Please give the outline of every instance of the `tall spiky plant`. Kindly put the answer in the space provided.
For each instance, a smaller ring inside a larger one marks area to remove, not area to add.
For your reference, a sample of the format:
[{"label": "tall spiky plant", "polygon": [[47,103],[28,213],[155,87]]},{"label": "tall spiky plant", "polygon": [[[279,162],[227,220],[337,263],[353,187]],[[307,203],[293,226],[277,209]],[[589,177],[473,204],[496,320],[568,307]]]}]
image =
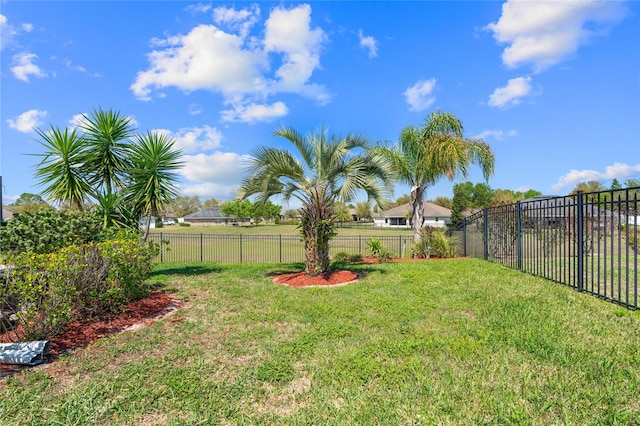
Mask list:
[{"label": "tall spiky plant", "polygon": [[74,130],[62,129],[51,126],[49,130],[35,129],[39,137],[38,141],[46,150],[41,154],[34,154],[43,158],[36,168],[35,174],[39,184],[45,186],[41,194],[54,201],[70,204],[82,212],[85,202],[92,191],[88,178],[86,164],[85,140]]},{"label": "tall spiky plant", "polygon": [[136,210],[141,212],[147,218],[143,238],[146,242],[149,232],[151,217],[157,214],[161,208],[175,199],[177,192],[175,185],[177,178],[176,171],[182,167],[181,156],[181,151],[173,148],[174,140],[165,134],[157,132],[148,132],[144,134],[135,136],[135,141],[130,150],[130,158],[132,165],[130,172],[130,183],[126,190],[126,198]]},{"label": "tall spiky plant", "polygon": [[274,133],[274,137],[282,137],[292,143],[299,157],[284,149],[262,146],[254,150],[249,161],[248,175],[242,182],[240,196],[244,198],[255,195],[261,202],[280,194],[285,202],[296,198],[301,204],[300,212],[301,220],[300,230],[305,244],[305,272],[311,275],[329,274],[329,241],[335,234],[335,201],[347,202],[353,200],[359,191],[364,191],[370,199],[383,206],[393,189],[389,163],[383,156],[372,154],[366,139],[359,135],[350,134],[343,138],[329,135],[327,127],[321,127],[318,131],[304,136],[291,127],[280,127]]}]

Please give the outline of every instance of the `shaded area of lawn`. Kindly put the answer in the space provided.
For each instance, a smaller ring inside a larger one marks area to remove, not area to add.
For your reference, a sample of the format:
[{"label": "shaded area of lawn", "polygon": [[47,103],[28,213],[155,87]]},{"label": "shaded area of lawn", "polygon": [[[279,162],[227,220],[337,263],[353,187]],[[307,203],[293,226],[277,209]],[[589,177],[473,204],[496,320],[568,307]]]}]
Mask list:
[{"label": "shaded area of lawn", "polygon": [[8,379],[0,387],[0,420],[16,424],[86,423],[133,424],[205,423],[236,424],[534,424],[637,424],[640,412],[640,315],[561,286],[478,260],[443,261],[350,266],[365,277],[345,287],[304,289],[272,285],[271,275],[300,270],[301,264],[268,265],[168,264],[158,266],[149,282],[155,287],[172,289],[187,302],[177,314],[183,321],[164,320],[134,333],[112,336],[62,360],[53,369],[34,371]]}]

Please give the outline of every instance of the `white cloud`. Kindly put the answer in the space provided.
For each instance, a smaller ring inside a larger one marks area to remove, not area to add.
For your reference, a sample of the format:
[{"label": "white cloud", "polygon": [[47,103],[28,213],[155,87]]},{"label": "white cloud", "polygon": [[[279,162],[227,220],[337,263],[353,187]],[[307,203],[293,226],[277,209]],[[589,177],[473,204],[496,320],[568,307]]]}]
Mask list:
[{"label": "white cloud", "polygon": [[310,87],[306,84],[315,69],[319,67],[320,50],[327,38],[324,32],[319,28],[311,29],[311,6],[304,4],[291,9],[280,7],[274,9],[265,23],[265,33],[264,46],[267,53],[283,53],[282,64],[275,73],[279,80],[274,85],[273,90],[296,93],[313,98],[321,102],[324,100],[324,87],[317,85]]},{"label": "white cloud", "polygon": [[35,128],[39,127],[43,124],[43,120],[49,113],[45,110],[41,110],[33,109],[25,112],[21,114],[14,119],[7,119],[6,122],[8,123],[9,127],[23,133],[28,133],[33,132]]},{"label": "white cloud", "polygon": [[25,23],[17,26],[10,24],[8,18],[4,15],[0,14],[0,50],[8,46],[11,46],[15,44],[15,37],[19,35],[22,32],[31,32],[33,29],[33,25],[29,23]]},{"label": "white cloud", "polygon": [[479,134],[474,137],[482,139],[492,138],[498,140],[502,140],[506,137],[512,137],[517,135],[517,131],[512,129],[507,131],[499,130],[484,130]]},{"label": "white cloud", "polygon": [[70,128],[80,130],[84,123],[86,123],[85,116],[86,114],[81,113],[73,116],[68,122]]},{"label": "white cloud", "polygon": [[628,178],[640,173],[640,164],[633,165],[629,165],[625,163],[614,163],[614,164],[606,167],[604,172],[601,172],[593,170],[570,170],[570,172],[560,178],[558,182],[550,188],[555,191],[567,188],[573,187],[582,182],[595,181],[601,182],[610,180],[615,178],[620,179]]},{"label": "white cloud", "polygon": [[193,13],[197,12],[198,13],[205,13],[212,9],[212,6],[209,4],[204,4],[200,3],[196,4],[192,4],[188,6],[184,9]]},{"label": "white cloud", "polygon": [[244,122],[248,123],[261,122],[268,122],[287,115],[288,113],[288,107],[282,102],[275,102],[274,104],[268,105],[261,105],[253,103],[248,105],[241,105],[235,104],[231,110],[226,110],[222,111],[222,120],[226,122]]},{"label": "white cloud", "polygon": [[218,129],[205,125],[201,127],[182,128],[175,132],[164,129],[155,129],[173,138],[175,142],[174,148],[179,149],[186,153],[208,151],[220,147],[222,138],[222,134]]},{"label": "white cloud", "polygon": [[511,69],[526,64],[532,64],[535,71],[539,72],[564,60],[576,52],[579,46],[586,43],[594,36],[604,34],[626,15],[626,6],[621,2],[592,0],[570,1],[529,1],[509,0],[502,5],[502,14],[498,22],[488,24],[485,28],[493,32],[494,38],[501,43],[508,44],[502,55],[503,63]]},{"label": "white cloud", "polygon": [[435,87],[436,79],[432,78],[433,79],[419,81],[415,84],[407,89],[403,94],[409,106],[410,111],[418,112],[428,109],[435,101],[435,96],[431,96]]},{"label": "white cloud", "polygon": [[[312,28],[310,19],[311,9],[310,5],[300,5],[290,9],[279,6],[272,10],[264,25],[264,40],[249,36],[250,29],[258,22],[259,9],[256,5],[248,9],[238,10],[226,8],[215,8],[214,15],[215,23],[236,32],[227,32],[215,25],[198,25],[185,35],[177,35],[150,41],[155,50],[148,54],[149,70],[139,72],[130,88],[139,99],[150,100],[154,93],[168,87],[175,87],[187,93],[196,90],[209,90],[223,94],[225,104],[242,105],[248,108],[264,102],[267,97],[280,93],[295,93],[312,99],[321,104],[327,103],[331,97],[324,86],[308,82],[314,72],[320,65],[320,51],[327,38],[321,28]],[[278,105],[277,113],[282,113],[284,104],[275,102],[270,107],[273,114],[274,105]],[[281,64],[275,71],[271,71],[271,62]],[[244,114],[248,119],[252,119],[254,114]]]},{"label": "white cloud", "polygon": [[225,26],[230,30],[238,32],[241,38],[245,39],[254,25],[259,21],[260,15],[260,9],[256,3],[249,9],[236,10],[235,8],[219,7],[214,9],[213,14],[214,22],[221,26]]},{"label": "white cloud", "polygon": [[199,105],[194,103],[195,104],[190,104],[188,108],[188,113],[191,115],[197,115],[203,112]]},{"label": "white cloud", "polygon": [[34,76],[38,78],[46,77],[47,75],[36,65],[32,61],[39,57],[31,53],[22,53],[14,55],[13,54],[11,71],[17,79],[27,82],[29,81],[29,76]]},{"label": "white cloud", "polygon": [[244,176],[244,172],[249,156],[236,154],[231,152],[223,152],[217,151],[211,154],[207,154],[187,155],[183,157],[185,163],[180,174],[193,183],[188,183],[181,186],[182,193],[186,195],[211,196],[224,199],[234,197],[239,186]]},{"label": "white cloud", "polygon": [[532,90],[531,81],[531,77],[518,77],[513,79],[508,80],[507,86],[501,88],[497,88],[489,97],[489,106],[496,107],[505,107],[519,104],[522,98],[531,94]]},{"label": "white cloud", "polygon": [[359,29],[358,34],[360,42],[360,46],[367,49],[369,53],[369,58],[377,57],[377,42],[375,38],[371,36],[364,36],[362,29]]}]

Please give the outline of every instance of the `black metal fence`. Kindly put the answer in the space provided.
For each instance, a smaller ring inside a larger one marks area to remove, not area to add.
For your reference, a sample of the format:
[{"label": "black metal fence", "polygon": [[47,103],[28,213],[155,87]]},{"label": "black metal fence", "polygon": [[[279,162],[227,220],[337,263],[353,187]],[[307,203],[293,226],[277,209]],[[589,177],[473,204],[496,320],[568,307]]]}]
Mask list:
[{"label": "black metal fence", "polygon": [[639,187],[626,189],[588,193],[579,192],[574,195],[559,197],[539,197],[509,205],[485,209],[466,219],[463,225],[453,232],[461,241],[460,251],[462,255],[480,258],[573,287],[579,291],[584,291],[635,309],[639,308],[638,276],[640,220]]},{"label": "black metal fence", "polygon": [[[299,236],[281,235],[226,235],[156,233],[150,234],[149,238],[160,245],[160,252],[155,261],[162,262],[201,262],[240,263],[278,263],[303,262],[305,258],[304,253],[304,245]],[[336,236],[330,242],[330,255],[332,256],[339,252],[346,252],[350,254],[360,254],[364,256],[368,254],[368,243],[372,238],[380,240],[388,250],[398,257],[410,257],[412,241],[412,237],[403,235],[393,236]]]}]

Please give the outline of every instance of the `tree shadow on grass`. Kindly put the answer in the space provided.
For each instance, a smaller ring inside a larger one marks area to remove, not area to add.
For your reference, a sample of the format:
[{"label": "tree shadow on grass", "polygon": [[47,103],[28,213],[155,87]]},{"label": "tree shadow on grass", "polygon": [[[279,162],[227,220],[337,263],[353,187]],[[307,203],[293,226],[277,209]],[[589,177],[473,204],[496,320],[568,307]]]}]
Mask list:
[{"label": "tree shadow on grass", "polygon": [[219,265],[186,265],[184,266],[177,266],[168,268],[164,268],[156,269],[150,273],[150,277],[166,275],[174,275],[191,276],[219,272],[221,272],[225,269]]}]

